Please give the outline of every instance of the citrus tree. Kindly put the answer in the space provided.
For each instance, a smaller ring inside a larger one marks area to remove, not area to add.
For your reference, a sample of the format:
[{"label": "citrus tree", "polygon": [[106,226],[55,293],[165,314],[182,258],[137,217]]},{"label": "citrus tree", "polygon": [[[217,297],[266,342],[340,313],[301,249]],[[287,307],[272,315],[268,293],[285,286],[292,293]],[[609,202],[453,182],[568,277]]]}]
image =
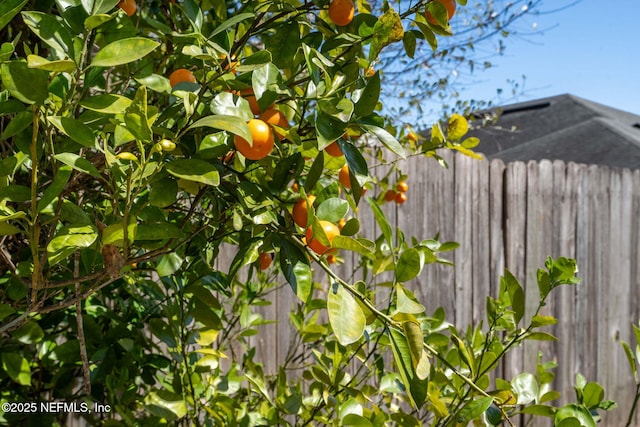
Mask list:
[{"label": "citrus tree", "polygon": [[[392,161],[417,154],[438,158],[436,150],[446,148],[474,156],[475,139],[465,139],[467,121],[457,114],[443,125],[435,124],[427,141],[396,127],[380,116],[381,75],[372,65],[387,46],[401,43],[409,56],[417,44],[450,34],[456,3],[439,0],[371,7],[366,1],[231,1],[5,0],[0,4],[1,150],[0,172],[1,360],[0,381],[4,423],[61,424],[71,412],[92,424],[125,425],[422,425],[510,424],[520,412],[551,417],[562,425],[592,425],[596,410],[610,407],[600,393],[581,393],[576,404],[559,408],[548,405],[558,394],[550,390],[550,365],[541,364],[538,372],[504,380],[491,374],[506,353],[525,339],[550,339],[540,328],[555,323],[539,311],[555,286],[576,284],[574,261],[551,258],[539,273],[540,303],[538,311],[525,319],[522,287],[506,273],[498,298],[488,298],[487,328],[449,325],[443,311],[428,314],[407,285],[427,264],[444,261],[438,256],[456,244],[406,238],[392,228],[380,204],[406,201],[408,186]],[[265,372],[253,338],[265,322],[258,310],[283,282],[299,301],[289,316],[297,334],[294,349],[275,372]],[[358,253],[361,280],[339,277],[333,268],[341,253]],[[372,237],[360,228],[359,214],[370,210],[382,233]],[[386,304],[377,303],[375,282],[383,276],[391,293]],[[31,406],[44,400],[79,404],[55,411]],[[376,177],[368,167],[373,163],[391,163],[386,174]],[[598,384],[581,381],[579,389],[600,390]],[[231,252],[229,265],[221,266],[218,259]]]}]

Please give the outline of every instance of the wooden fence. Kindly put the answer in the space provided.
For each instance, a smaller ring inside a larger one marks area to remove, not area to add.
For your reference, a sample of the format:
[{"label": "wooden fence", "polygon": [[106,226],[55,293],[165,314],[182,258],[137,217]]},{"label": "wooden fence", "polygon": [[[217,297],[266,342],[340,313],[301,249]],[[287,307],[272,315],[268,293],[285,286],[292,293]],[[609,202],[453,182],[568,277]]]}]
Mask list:
[{"label": "wooden fence", "polygon": [[[532,342],[512,352],[501,368],[504,378],[511,378],[520,372],[534,372],[539,351],[544,361],[557,361],[553,388],[562,392],[564,397],[557,405],[574,399],[573,383],[577,372],[605,386],[607,398],[617,401],[618,409],[603,415],[603,426],[623,427],[632,404],[635,384],[620,342],[634,342],[631,325],[640,319],[638,270],[640,251],[640,171],[620,170],[555,161],[504,164],[501,160],[479,161],[460,155],[445,154],[450,168],[444,169],[431,159],[415,158],[406,161],[402,168],[409,176],[409,201],[403,205],[387,204],[385,208],[392,221],[409,237],[414,236],[420,240],[434,237],[439,232],[441,241],[457,241],[462,245],[448,256],[456,266],[430,265],[408,285],[430,313],[442,305],[449,321],[461,328],[484,321],[486,295],[497,295],[500,277],[506,267],[522,282],[527,298],[527,311],[530,315],[538,303],[537,269],[543,267],[546,256],[577,258],[582,283],[573,287],[565,286],[554,292],[543,312],[558,317],[558,324],[548,330],[559,338],[559,342]],[[265,319],[277,321],[256,338],[259,351],[265,355],[265,370],[273,372],[290,347],[293,330],[288,321],[288,313],[296,300],[290,289],[284,288],[271,298],[274,303],[264,311]],[[370,238],[378,235],[377,227],[366,206],[361,213],[362,229]],[[346,254],[346,263],[338,268],[343,277],[350,277],[353,260]]]}]

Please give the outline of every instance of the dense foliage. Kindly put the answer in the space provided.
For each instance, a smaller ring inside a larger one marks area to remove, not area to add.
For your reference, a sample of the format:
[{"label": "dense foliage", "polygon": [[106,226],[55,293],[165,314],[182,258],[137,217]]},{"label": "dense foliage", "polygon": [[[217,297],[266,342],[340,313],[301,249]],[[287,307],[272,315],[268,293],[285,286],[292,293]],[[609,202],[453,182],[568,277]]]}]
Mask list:
[{"label": "dense foliage", "polygon": [[[541,329],[556,322],[539,311],[525,318],[523,289],[507,271],[497,298],[487,297],[487,327],[449,324],[442,309],[428,314],[406,284],[456,244],[405,237],[393,229],[380,206],[391,186],[404,177],[391,160],[417,154],[438,158],[436,149],[450,148],[472,156],[477,140],[464,138],[469,125],[457,114],[425,140],[387,123],[379,113],[382,79],[373,65],[385,47],[398,43],[410,57],[417,45],[452,34],[444,4],[422,0],[408,5],[383,4],[378,10],[359,0],[353,21],[333,13],[350,13],[349,3],[331,13],[328,1],[303,2],[283,0],[228,2],[217,0],[147,1],[134,7],[114,0],[5,1],[1,2],[0,91],[0,275],[0,385],[4,422],[12,424],[63,425],[70,410],[28,413],[25,403],[58,401],[109,404],[109,410],[76,413],[93,424],[122,425],[403,425],[513,425],[511,418],[523,413],[553,417],[558,425],[593,425],[598,409],[608,409],[601,387],[578,378],[578,402],[558,409],[549,404],[558,394],[550,390],[551,365],[541,363],[538,372],[504,380],[492,374],[506,353],[525,339],[554,339]],[[291,353],[274,372],[265,372],[254,338],[265,321],[259,314],[269,294],[286,282],[299,301],[289,317],[298,334]],[[550,260],[539,273],[540,309],[555,287],[577,283],[573,260]],[[359,254],[361,279],[341,278],[333,270],[339,251]],[[359,212],[371,210],[381,233],[373,238],[360,231]],[[387,174],[375,177],[368,165],[388,162]],[[387,305],[375,304],[380,289],[391,290]],[[229,266],[220,266],[221,253],[234,253]],[[323,280],[314,281],[313,270],[324,270]]]}]

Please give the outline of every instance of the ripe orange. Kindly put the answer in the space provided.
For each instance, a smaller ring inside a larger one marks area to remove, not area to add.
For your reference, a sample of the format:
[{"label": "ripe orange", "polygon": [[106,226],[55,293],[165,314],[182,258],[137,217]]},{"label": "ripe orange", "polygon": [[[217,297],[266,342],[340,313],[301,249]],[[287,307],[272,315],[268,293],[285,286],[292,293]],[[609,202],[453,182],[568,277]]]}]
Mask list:
[{"label": "ripe orange", "polygon": [[265,270],[270,266],[273,259],[273,255],[268,253],[261,253],[258,260],[259,262],[260,270],[264,271]]},{"label": "ripe orange", "polygon": [[118,4],[119,7],[129,16],[131,16],[135,14],[137,7],[135,0],[121,0]]},{"label": "ripe orange", "polygon": [[395,199],[395,203],[400,205],[406,202],[407,200],[407,195],[404,193],[400,193],[397,193]]},{"label": "ripe orange", "polygon": [[339,145],[336,140],[334,142],[329,145],[325,148],[325,152],[331,156],[336,157],[344,156]]},{"label": "ripe orange", "polygon": [[308,219],[308,203],[313,204],[317,196],[311,195],[307,195],[307,199],[301,197],[295,204],[292,211],[292,215],[295,223],[301,227],[306,227]]},{"label": "ripe orange", "polygon": [[192,72],[184,68],[179,68],[172,72],[169,77],[171,87],[175,87],[178,83],[187,82],[196,83],[196,79]]},{"label": "ripe orange", "polygon": [[[270,108],[260,115],[260,119],[261,119],[267,123],[278,126],[279,127],[285,129],[289,128],[289,123],[285,115],[280,111],[274,108]],[[274,129],[276,133],[281,139],[284,138],[284,135]]]},{"label": "ripe orange", "polygon": [[405,181],[401,181],[396,184],[396,188],[398,192],[404,193],[408,191],[408,185]]},{"label": "ripe orange", "polygon": [[[331,251],[330,247],[325,246],[314,238],[313,228],[311,225],[306,231],[305,235],[307,244],[312,250],[321,255]],[[340,234],[338,227],[334,224],[328,221],[320,220],[319,223],[328,239],[331,244],[334,238],[334,237]]]},{"label": "ripe orange", "polygon": [[349,169],[347,165],[345,165],[340,169],[339,174],[339,180],[342,185],[347,189],[351,189],[351,183],[350,178]]},{"label": "ripe orange", "polygon": [[[452,18],[455,13],[456,9],[456,0],[432,0],[438,2],[445,6],[447,10],[448,20]],[[429,22],[435,25],[440,25],[436,19],[428,9],[425,15]]]},{"label": "ripe orange", "polygon": [[330,18],[336,25],[341,26],[345,26],[349,24],[354,18],[355,8],[354,4],[352,0],[332,0],[330,4],[328,9],[328,13]]},{"label": "ripe orange", "polygon": [[388,202],[395,200],[396,196],[396,192],[393,190],[387,190],[384,195],[384,200]]},{"label": "ripe orange", "polygon": [[330,264],[335,264],[337,261],[337,257],[334,255],[332,254],[327,256],[327,263]]},{"label": "ripe orange", "polygon": [[252,137],[253,143],[251,144],[243,138],[237,135],[234,138],[234,144],[237,150],[246,158],[250,160],[259,160],[269,155],[274,147],[274,137],[270,126],[260,119],[252,119],[247,122]]}]

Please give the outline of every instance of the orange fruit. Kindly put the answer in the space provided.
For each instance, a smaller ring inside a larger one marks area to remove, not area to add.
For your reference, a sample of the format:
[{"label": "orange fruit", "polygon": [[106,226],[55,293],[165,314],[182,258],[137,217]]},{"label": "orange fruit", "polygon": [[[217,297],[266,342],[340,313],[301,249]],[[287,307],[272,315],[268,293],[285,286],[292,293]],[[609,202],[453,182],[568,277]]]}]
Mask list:
[{"label": "orange fruit", "polygon": [[408,185],[405,181],[401,181],[396,184],[396,188],[398,192],[404,193],[408,191]]},{"label": "orange fruit", "polygon": [[308,219],[308,203],[313,204],[317,196],[311,195],[307,195],[307,199],[301,197],[295,204],[292,211],[292,215],[295,223],[301,227],[306,227]]},{"label": "orange fruit", "polygon": [[259,262],[260,270],[264,271],[265,270],[270,266],[273,259],[273,258],[272,254],[266,253],[261,253],[258,260]]},{"label": "orange fruit", "polygon": [[[313,227],[311,225],[306,231],[305,235],[308,247],[317,253],[322,255],[330,251],[330,247],[325,246],[316,239],[314,237]],[[334,237],[340,234],[338,227],[334,224],[328,221],[320,220],[319,223],[328,239],[330,243],[333,241]]]},{"label": "orange fruit", "polygon": [[[260,119],[261,119],[267,123],[278,126],[279,127],[285,129],[289,128],[289,123],[285,115],[280,111],[274,108],[270,108],[260,115]],[[284,135],[274,129],[277,135],[282,139]]]},{"label": "orange fruit", "polygon": [[396,192],[393,190],[387,190],[384,195],[384,200],[388,202],[395,200],[396,196]]},{"label": "orange fruit", "polygon": [[336,140],[334,142],[329,145],[325,148],[325,152],[331,156],[336,157],[344,156],[339,145]]},{"label": "orange fruit", "polygon": [[[447,10],[448,20],[452,18],[455,13],[456,9],[456,0],[432,0],[438,2],[445,6]],[[428,9],[425,15],[429,22],[435,25],[440,25],[436,19]]]},{"label": "orange fruit", "polygon": [[187,82],[196,83],[196,79],[192,72],[184,68],[179,68],[172,72],[169,77],[171,87],[175,87],[178,83]]},{"label": "orange fruit", "polygon": [[340,182],[345,188],[350,189],[351,187],[351,183],[350,178],[349,169],[347,165],[345,165],[340,169],[339,174],[339,180]]},{"label": "orange fruit", "polygon": [[337,257],[334,255],[332,254],[327,256],[327,260],[328,264],[335,264],[337,261]]},{"label": "orange fruit", "polygon": [[404,193],[401,192],[397,193],[394,200],[395,200],[395,203],[400,205],[406,202],[407,200],[407,195]]},{"label": "orange fruit", "polygon": [[355,10],[354,2],[351,0],[332,0],[329,6],[328,11],[329,17],[336,25],[341,26],[345,26],[349,24],[354,18]]},{"label": "orange fruit", "polygon": [[131,16],[135,14],[137,7],[135,0],[122,0],[118,3],[118,7],[119,7],[129,16]]},{"label": "orange fruit", "polygon": [[247,122],[252,137],[253,143],[251,144],[243,138],[237,135],[234,138],[234,144],[237,150],[246,158],[250,160],[259,160],[269,155],[274,147],[274,137],[270,125],[259,119],[252,119]]}]

